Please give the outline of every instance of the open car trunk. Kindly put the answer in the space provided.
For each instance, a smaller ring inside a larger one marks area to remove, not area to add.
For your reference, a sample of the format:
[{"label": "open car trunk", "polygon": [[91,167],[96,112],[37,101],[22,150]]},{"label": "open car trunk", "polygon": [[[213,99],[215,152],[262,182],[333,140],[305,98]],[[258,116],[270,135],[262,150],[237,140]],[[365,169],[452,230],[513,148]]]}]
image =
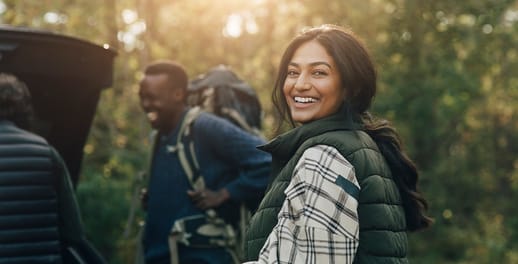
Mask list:
[{"label": "open car trunk", "polygon": [[67,165],[74,185],[77,183],[83,156],[83,148],[88,136],[99,98],[102,90],[111,86],[113,79],[113,62],[116,55],[116,51],[80,39],[44,31],[4,26],[0,26],[0,72],[11,73],[26,83],[31,93],[35,115],[33,127],[34,132],[46,138],[61,154]]}]

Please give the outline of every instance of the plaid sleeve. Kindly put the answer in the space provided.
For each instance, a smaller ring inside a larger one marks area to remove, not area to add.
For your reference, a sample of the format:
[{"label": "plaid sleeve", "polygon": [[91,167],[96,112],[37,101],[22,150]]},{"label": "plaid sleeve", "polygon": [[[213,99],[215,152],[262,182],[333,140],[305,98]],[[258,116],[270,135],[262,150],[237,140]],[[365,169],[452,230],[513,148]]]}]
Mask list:
[{"label": "plaid sleeve", "polygon": [[325,145],[317,145],[305,151],[295,168],[291,182],[285,191],[286,197],[278,217],[278,223],[272,231],[261,251],[258,263],[352,263],[358,246],[359,234],[358,216],[357,212],[359,192],[360,188],[355,176],[354,169],[350,163],[333,147]]}]

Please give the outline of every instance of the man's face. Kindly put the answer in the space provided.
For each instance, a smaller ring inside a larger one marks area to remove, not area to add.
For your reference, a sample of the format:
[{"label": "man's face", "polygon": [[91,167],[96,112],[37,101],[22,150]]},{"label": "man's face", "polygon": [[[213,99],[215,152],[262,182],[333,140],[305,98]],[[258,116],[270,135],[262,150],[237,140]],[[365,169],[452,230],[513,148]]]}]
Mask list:
[{"label": "man's face", "polygon": [[153,128],[161,131],[168,132],[173,128],[177,121],[178,117],[181,113],[183,108],[182,95],[181,91],[175,89],[166,74],[148,74],[141,80],[139,94],[141,107],[146,114],[148,120]]}]

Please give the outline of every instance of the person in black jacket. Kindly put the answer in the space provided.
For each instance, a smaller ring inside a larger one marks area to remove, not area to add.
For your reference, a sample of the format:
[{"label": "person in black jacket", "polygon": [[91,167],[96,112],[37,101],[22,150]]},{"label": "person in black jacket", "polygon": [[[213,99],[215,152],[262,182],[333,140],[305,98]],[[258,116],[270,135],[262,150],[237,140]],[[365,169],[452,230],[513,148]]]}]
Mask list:
[{"label": "person in black jacket", "polygon": [[0,263],[105,263],[104,259],[84,236],[80,214],[76,199],[66,165],[56,150],[43,138],[33,133],[28,131],[32,115],[31,96],[25,84],[12,75],[0,72]]}]

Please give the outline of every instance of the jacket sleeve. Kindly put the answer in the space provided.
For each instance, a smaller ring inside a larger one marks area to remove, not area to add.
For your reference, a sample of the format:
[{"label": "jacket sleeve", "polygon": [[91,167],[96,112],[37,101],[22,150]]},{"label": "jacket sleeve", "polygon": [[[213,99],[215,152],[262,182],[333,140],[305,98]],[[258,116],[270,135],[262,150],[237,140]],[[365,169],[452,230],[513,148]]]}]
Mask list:
[{"label": "jacket sleeve", "polygon": [[[226,184],[225,187],[228,191],[232,200],[237,201],[244,202],[252,209],[258,205],[264,194],[269,179],[271,160],[271,155],[258,149],[257,146],[265,143],[264,140],[243,130],[226,120],[218,117],[204,119],[205,127],[201,129],[202,144],[206,145],[209,149],[224,161],[229,166],[237,169],[238,175]],[[195,132],[199,129],[195,127]]]},{"label": "jacket sleeve", "polygon": [[56,150],[52,148],[52,156],[55,166],[55,175],[58,199],[59,222],[61,238],[63,242],[64,258],[65,263],[81,263],[76,260],[72,261],[69,259],[75,259],[80,258],[87,263],[106,263],[103,258],[85,237],[82,227],[82,222],[78,204],[68,170],[63,160]]},{"label": "jacket sleeve", "polygon": [[358,198],[360,188],[355,175],[354,168],[334,147],[323,145],[318,145],[307,149],[298,161],[293,173],[290,183],[284,191],[286,196],[279,214],[277,225],[273,229],[261,251],[258,262],[262,264],[277,263],[305,263],[309,264],[326,263],[353,263],[359,243]]}]

